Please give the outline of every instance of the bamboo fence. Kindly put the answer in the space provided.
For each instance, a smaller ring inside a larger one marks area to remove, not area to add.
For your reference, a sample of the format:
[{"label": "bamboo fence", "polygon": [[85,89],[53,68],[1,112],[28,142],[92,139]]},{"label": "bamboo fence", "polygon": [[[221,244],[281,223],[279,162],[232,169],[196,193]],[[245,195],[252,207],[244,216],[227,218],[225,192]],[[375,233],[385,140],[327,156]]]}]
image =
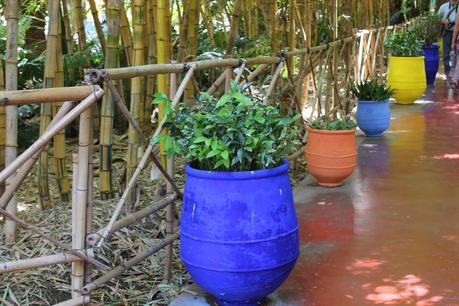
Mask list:
[{"label": "bamboo fence", "polygon": [[[246,84],[263,74],[270,73],[268,67],[272,66],[274,74],[265,88],[266,104],[286,93],[292,94],[293,107],[303,114],[304,120],[323,115],[343,116],[352,110],[353,102],[350,96],[350,85],[353,80],[362,80],[368,77],[385,77],[386,69],[385,60],[386,56],[382,47],[383,39],[395,28],[388,27],[358,31],[355,35],[319,46],[279,53],[275,56],[243,59],[225,59],[166,64],[153,64],[122,68],[110,68],[99,70],[87,69],[86,73],[87,86],[20,91],[0,91],[0,107],[36,103],[51,103],[69,101],[81,101],[63,103],[38,140],[0,172],[0,184],[10,178],[10,183],[0,200],[0,214],[56,245],[63,253],[23,260],[0,263],[0,273],[14,272],[50,265],[72,263],[71,285],[73,298],[58,305],[81,305],[90,301],[91,292],[120,275],[135,264],[166,247],[164,279],[170,279],[171,272],[172,250],[169,246],[179,238],[179,233],[173,231],[175,201],[182,199],[182,192],[174,182],[173,159],[164,162],[161,157],[156,156],[154,146],[142,132],[135,111],[129,111],[113,81],[124,79],[133,79],[157,74],[168,75],[169,91],[174,108],[184,95],[195,74],[204,69],[224,68],[223,72],[208,89],[209,94],[219,92],[233,79],[240,84]],[[60,131],[77,118],[80,124],[78,152],[73,157],[72,202],[72,244],[67,245],[33,225],[4,209],[47,145]],[[105,83],[105,103],[113,103],[130,124],[131,137],[138,140],[144,151],[142,158],[133,167],[125,189],[108,224],[93,231],[92,226],[92,191],[93,187],[92,170],[92,105],[104,95],[104,90],[94,84],[101,81]],[[98,254],[112,234],[160,210],[166,208],[166,237],[156,244],[148,246],[145,250],[118,267],[108,267],[97,259]],[[119,220],[122,209],[129,201],[129,197],[141,172],[151,163],[160,170],[167,185],[166,191],[158,201],[141,210],[131,213]],[[163,132],[165,118],[161,117],[155,130],[152,134],[156,136]],[[98,279],[92,280],[90,271],[93,267],[105,271]],[[119,16],[117,1],[109,0],[110,13]],[[114,33],[107,42],[109,47],[117,38],[119,33]],[[299,148],[298,152],[289,158],[296,159],[303,151]],[[299,67],[287,65],[294,58]],[[280,77],[286,69],[288,76],[286,80]],[[140,50],[140,45],[135,45],[134,54]],[[140,5],[142,1],[136,1],[135,5]]]}]

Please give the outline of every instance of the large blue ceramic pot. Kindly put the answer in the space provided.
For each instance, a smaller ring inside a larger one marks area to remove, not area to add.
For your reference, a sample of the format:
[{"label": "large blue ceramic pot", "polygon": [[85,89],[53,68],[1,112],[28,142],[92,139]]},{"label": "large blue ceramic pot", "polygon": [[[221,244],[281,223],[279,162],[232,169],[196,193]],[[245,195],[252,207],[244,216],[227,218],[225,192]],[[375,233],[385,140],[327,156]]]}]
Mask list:
[{"label": "large blue ceramic pot", "polygon": [[379,137],[389,128],[390,122],[390,110],[389,99],[385,100],[379,101],[358,101],[356,116],[358,127],[369,137]]},{"label": "large blue ceramic pot", "polygon": [[289,164],[284,160],[280,166],[272,169],[241,172],[218,172],[198,170],[187,164],[185,170],[187,175],[181,221],[181,257],[189,273],[197,284],[216,298],[219,305],[255,305],[277,289],[287,277],[293,268],[299,253],[298,227],[291,186],[288,174]]},{"label": "large blue ceramic pot", "polygon": [[431,46],[425,46],[423,47],[425,60],[425,67],[427,82],[428,85],[433,85],[435,82],[436,75],[438,71],[439,67],[439,48],[437,44],[435,44]]}]

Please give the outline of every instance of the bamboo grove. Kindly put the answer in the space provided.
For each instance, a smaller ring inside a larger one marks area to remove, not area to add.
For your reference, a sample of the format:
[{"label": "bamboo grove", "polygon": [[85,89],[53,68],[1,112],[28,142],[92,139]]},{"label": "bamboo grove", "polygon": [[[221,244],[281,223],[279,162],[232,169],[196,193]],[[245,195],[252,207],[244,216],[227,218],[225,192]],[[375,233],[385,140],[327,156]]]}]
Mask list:
[{"label": "bamboo grove", "polygon": [[[401,1],[377,0],[236,0],[232,1],[218,0],[211,1],[189,0],[135,0],[127,2],[116,0],[99,1],[93,0],[50,0],[46,1],[30,0],[20,3],[16,0],[5,0],[1,7],[7,31],[5,49],[2,55],[6,61],[0,61],[0,89],[12,90],[28,88],[51,88],[83,83],[83,70],[95,67],[109,69],[147,64],[165,64],[173,62],[189,62],[197,59],[240,58],[271,55],[319,45],[352,35],[354,29],[387,26],[395,13],[402,10],[404,6],[419,7],[431,5],[430,1],[408,0]],[[105,88],[106,92],[98,106],[93,108],[95,131],[94,136],[98,146],[99,166],[97,172],[101,199],[111,199],[115,194],[113,171],[113,140],[116,133],[127,133],[126,171],[123,179],[127,185],[134,173],[144,149],[134,129],[116,109],[113,93]],[[61,201],[70,201],[71,191],[69,181],[70,157],[66,155],[66,140],[63,132],[54,137],[52,144],[53,167],[50,173],[50,150],[46,149],[40,154],[38,188],[41,209],[47,209],[53,206],[50,186],[55,185]],[[146,133],[152,130],[152,97],[155,92],[170,93],[170,78],[166,73],[123,80],[115,80],[114,85],[127,103],[131,115]],[[41,50],[44,57],[42,75],[32,84],[18,86],[18,44],[27,42],[28,31],[20,38],[18,22],[28,14],[35,16],[47,16],[47,25],[43,20],[41,27],[45,40],[25,47]],[[0,109],[0,166],[11,163],[17,155],[17,111],[15,105]],[[212,84],[218,72],[215,68],[210,72],[198,72],[187,86],[184,95],[184,100],[191,104],[201,89]],[[41,104],[40,115],[40,134],[44,132],[63,103]],[[6,240],[12,243],[15,239],[15,223],[5,221]],[[132,191],[127,198],[127,207],[132,206],[135,201],[135,195]],[[100,59],[96,61],[89,56],[94,49],[99,50]],[[15,213],[16,206],[14,197],[7,208],[11,213]],[[69,59],[78,57],[82,59],[69,69]],[[298,62],[289,59],[286,64],[291,71]],[[162,108],[160,104],[158,121],[162,119]],[[70,78],[72,69],[76,71],[77,77]],[[164,166],[168,162],[163,154],[161,160]]]}]

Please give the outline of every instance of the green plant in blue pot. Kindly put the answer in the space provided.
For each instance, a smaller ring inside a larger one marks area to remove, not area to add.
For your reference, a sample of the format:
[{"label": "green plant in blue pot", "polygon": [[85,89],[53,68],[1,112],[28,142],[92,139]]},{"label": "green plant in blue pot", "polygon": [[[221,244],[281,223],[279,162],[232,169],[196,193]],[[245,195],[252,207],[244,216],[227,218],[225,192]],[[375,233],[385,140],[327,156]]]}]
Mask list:
[{"label": "green plant in blue pot", "polygon": [[[296,123],[300,115],[294,115],[280,105],[267,105],[244,93],[234,84],[230,91],[218,99],[202,93],[193,109],[183,104],[176,110],[167,110],[169,135],[154,138],[153,141],[163,141],[167,152],[183,155],[188,162],[185,167],[186,178],[180,228],[181,258],[189,273],[197,284],[216,298],[219,305],[258,305],[268,295],[276,290],[287,277],[294,266],[299,253],[298,227],[289,175],[289,164],[285,157],[297,149],[300,143]],[[155,102],[166,101],[165,105],[170,105],[164,95],[157,95]]]},{"label": "green plant in blue pot", "polygon": [[395,92],[385,82],[374,79],[375,80],[368,80],[354,84],[351,89],[357,100],[357,107],[356,118],[359,128],[369,137],[381,137],[384,132],[389,128],[390,122],[390,106],[389,101],[390,97]]}]

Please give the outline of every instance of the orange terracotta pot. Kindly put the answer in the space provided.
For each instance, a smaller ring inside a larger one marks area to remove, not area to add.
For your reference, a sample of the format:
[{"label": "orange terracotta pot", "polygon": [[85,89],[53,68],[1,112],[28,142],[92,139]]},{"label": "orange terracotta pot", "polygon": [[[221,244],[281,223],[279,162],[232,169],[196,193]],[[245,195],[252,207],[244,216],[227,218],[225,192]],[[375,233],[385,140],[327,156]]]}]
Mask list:
[{"label": "orange terracotta pot", "polygon": [[305,154],[308,169],[311,175],[317,179],[319,186],[330,187],[337,187],[342,185],[344,180],[352,174],[356,166],[357,159],[357,155],[355,134],[355,130],[331,131],[320,130],[308,128],[308,139]]}]

